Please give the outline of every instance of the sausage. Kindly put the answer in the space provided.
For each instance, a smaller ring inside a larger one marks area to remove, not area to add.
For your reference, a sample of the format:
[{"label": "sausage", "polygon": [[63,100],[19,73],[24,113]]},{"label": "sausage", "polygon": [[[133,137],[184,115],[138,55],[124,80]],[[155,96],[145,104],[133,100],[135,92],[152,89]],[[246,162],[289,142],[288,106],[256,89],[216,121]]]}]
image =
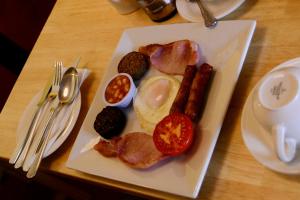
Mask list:
[{"label": "sausage", "polygon": [[184,73],[183,79],[174,101],[172,105],[170,110],[170,114],[177,112],[184,113],[185,106],[188,100],[189,95],[191,86],[196,73],[197,69],[195,65],[189,65],[191,66],[187,66]]},{"label": "sausage", "polygon": [[188,116],[189,116],[191,120],[195,122],[198,118],[199,114],[203,107],[205,90],[207,89],[207,86],[213,71],[213,67],[206,63],[204,63],[197,72],[191,86],[190,92],[185,109],[184,113]]}]

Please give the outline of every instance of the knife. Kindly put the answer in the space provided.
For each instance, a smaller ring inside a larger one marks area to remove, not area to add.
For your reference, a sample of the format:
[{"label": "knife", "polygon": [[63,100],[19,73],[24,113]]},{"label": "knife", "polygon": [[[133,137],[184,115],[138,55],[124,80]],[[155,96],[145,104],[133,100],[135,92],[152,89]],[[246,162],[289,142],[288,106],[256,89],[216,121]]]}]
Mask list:
[{"label": "knife", "polygon": [[34,137],[34,133],[37,127],[38,121],[40,117],[42,109],[46,104],[48,102],[47,98],[52,86],[52,80],[54,76],[55,72],[47,82],[43,90],[43,94],[42,94],[38,103],[37,102],[37,107],[29,128],[23,141],[19,142],[19,145],[17,145],[9,161],[10,164],[15,164],[14,168],[18,168],[22,166],[29,149],[30,146]]}]

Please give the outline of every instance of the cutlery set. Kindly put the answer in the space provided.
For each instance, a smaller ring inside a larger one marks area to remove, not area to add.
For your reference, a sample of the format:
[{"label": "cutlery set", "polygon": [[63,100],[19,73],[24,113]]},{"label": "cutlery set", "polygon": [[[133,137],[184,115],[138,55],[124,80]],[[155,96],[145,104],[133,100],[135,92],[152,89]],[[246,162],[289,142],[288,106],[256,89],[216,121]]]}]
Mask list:
[{"label": "cutlery set", "polygon": [[[44,89],[37,106],[35,113],[31,122],[28,130],[24,138],[16,147],[9,161],[10,164],[14,164],[14,168],[19,168],[23,166],[23,171],[28,171],[26,176],[30,178],[34,177],[40,164],[41,160],[43,156],[50,138],[50,131],[59,112],[61,111],[62,107],[68,104],[71,104],[77,95],[79,90],[79,82],[78,73],[75,67],[71,67],[67,69],[65,73],[62,75],[63,66],[63,62],[55,62],[55,70],[52,82],[49,80]],[[36,138],[38,127],[41,123],[41,118],[43,114],[43,110],[48,103],[50,106],[50,110],[45,121],[45,123],[41,130],[42,136],[38,142],[38,146],[36,147],[32,146],[33,142]],[[34,151],[33,162],[31,162],[33,157],[29,156],[29,152],[30,148],[35,148]],[[28,159],[31,164],[28,170],[24,165]],[[55,140],[60,136],[56,134]],[[78,58],[76,65],[77,68],[79,60]]]}]

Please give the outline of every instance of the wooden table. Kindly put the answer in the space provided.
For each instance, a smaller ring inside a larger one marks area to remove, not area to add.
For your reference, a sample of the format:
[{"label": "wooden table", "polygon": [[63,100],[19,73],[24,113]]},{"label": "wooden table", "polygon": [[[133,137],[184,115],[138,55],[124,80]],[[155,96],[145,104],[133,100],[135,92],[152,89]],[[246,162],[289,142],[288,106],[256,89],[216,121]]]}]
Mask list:
[{"label": "wooden table", "polygon": [[[147,17],[142,10],[137,11],[130,15],[119,15],[106,0],[58,0],[23,69],[0,116],[0,158],[8,159],[15,146],[17,125],[24,109],[31,99],[42,87],[51,74],[54,60],[62,60],[67,65],[72,64],[77,57],[81,56],[83,65],[87,66],[93,72],[82,87],[82,109],[78,120],[69,138],[60,149],[44,161],[42,165],[42,171],[48,171],[104,184],[126,191],[148,195],[154,197],[176,199],[180,197],[85,174],[65,167],[65,163],[68,157],[73,144],[90,105],[121,34],[125,28],[152,25],[156,24]],[[237,85],[227,112],[219,138],[198,198],[203,199],[216,199],[220,200],[235,199],[300,199],[300,177],[283,175],[272,171],[264,167],[253,158],[242,141],[240,125],[242,108],[249,93],[257,81],[267,72],[280,63],[300,55],[300,2],[296,0],[279,1],[269,0],[248,0],[236,11],[223,19],[227,20],[236,19],[257,19],[257,27],[250,47]],[[187,22],[177,15],[163,24]]]}]

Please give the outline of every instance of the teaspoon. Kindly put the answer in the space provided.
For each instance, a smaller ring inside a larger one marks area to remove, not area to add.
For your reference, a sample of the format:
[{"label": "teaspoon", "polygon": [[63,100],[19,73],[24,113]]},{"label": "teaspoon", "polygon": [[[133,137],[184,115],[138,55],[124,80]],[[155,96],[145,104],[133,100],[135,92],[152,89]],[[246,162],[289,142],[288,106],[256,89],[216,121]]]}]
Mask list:
[{"label": "teaspoon", "polygon": [[202,16],[204,20],[205,26],[209,28],[214,28],[217,24],[217,20],[206,7],[203,2],[203,0],[188,0],[191,2],[196,2],[201,12]]}]

